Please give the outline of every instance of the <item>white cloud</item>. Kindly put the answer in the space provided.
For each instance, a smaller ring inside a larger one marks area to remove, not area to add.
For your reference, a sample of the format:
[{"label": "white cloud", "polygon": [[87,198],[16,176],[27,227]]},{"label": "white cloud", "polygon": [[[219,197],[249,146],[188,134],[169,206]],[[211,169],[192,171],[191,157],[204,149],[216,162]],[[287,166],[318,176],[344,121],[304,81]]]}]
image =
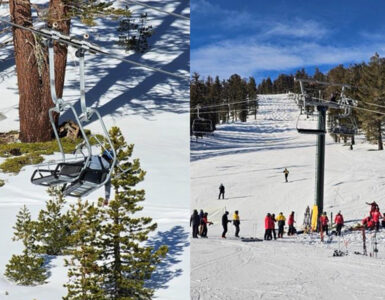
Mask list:
[{"label": "white cloud", "polygon": [[334,65],[339,64],[367,61],[376,51],[383,55],[385,48],[385,43],[381,44],[352,47],[342,47],[326,46],[315,43],[304,42],[298,43],[294,46],[282,46],[258,43],[257,41],[245,40],[227,40],[219,43],[205,46],[191,51],[191,71],[200,73],[205,76],[210,75],[218,75],[221,77],[227,77],[232,74],[237,73],[243,76],[247,76],[261,72],[268,71],[282,71],[310,66]]},{"label": "white cloud", "polygon": [[284,23],[280,22],[265,22],[265,26],[267,29],[265,35],[270,37],[273,36],[289,37],[306,38],[319,39],[325,36],[329,33],[329,30],[327,29],[321,24],[312,20],[305,20],[297,18]]}]

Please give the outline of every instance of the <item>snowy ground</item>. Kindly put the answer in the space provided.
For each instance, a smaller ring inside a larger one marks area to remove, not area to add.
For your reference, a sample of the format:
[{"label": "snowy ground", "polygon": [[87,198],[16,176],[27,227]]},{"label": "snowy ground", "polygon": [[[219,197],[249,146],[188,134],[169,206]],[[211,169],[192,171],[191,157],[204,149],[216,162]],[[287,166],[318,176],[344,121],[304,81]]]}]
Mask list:
[{"label": "snowy ground", "polygon": [[[221,232],[220,220],[224,211],[229,210],[231,219],[234,210],[238,210],[241,218],[241,236],[256,236],[262,239],[264,230],[264,217],[268,211],[277,214],[282,211],[286,217],[292,211],[296,212],[297,228],[301,227],[306,206],[312,206],[314,201],[316,137],[298,134],[295,127],[299,111],[295,103],[284,95],[260,96],[260,110],[255,122],[220,125],[213,136],[191,143],[191,209],[205,209],[214,225],[209,227],[208,239],[193,240],[191,247],[191,299],[361,299],[366,298],[383,299],[385,294],[383,280],[385,273],[385,231],[378,235],[378,259],[352,254],[356,251],[362,252],[362,239],[360,233],[346,233],[342,239],[335,238],[329,243],[321,243],[317,235],[304,235],[276,241],[245,243],[233,238],[234,228],[230,223],[227,241],[220,238]],[[327,135],[326,143],[325,190],[324,207],[328,214],[342,211],[348,225],[355,224],[367,214],[369,207],[364,203],[376,200],[383,209],[385,203],[383,199],[385,188],[383,171],[385,167],[385,152],[375,151],[376,147],[365,142],[362,137],[358,137],[353,151],[341,144],[337,144]],[[217,200],[220,182],[226,186],[226,200]],[[348,250],[349,255],[344,257],[332,257],[334,250],[339,248],[344,251]],[[290,170],[289,183],[284,183],[283,170],[286,166]],[[372,234],[368,234],[368,249],[372,251],[371,242]]]},{"label": "snowy ground", "polygon": [[[120,126],[128,142],[135,144],[134,157],[140,158],[143,169],[147,171],[145,181],[138,187],[146,189],[146,199],[143,213],[153,218],[158,224],[158,230],[150,240],[151,245],[167,244],[170,250],[168,256],[155,275],[151,284],[156,290],[156,299],[172,300],[189,299],[189,252],[188,225],[189,173],[188,108],[189,90],[186,81],[176,79],[131,66],[122,62],[101,56],[88,55],[86,63],[87,83],[87,105],[99,108],[107,127]],[[63,286],[66,281],[66,270],[63,266],[63,258],[59,257],[50,262],[51,275],[46,285],[34,287],[19,287],[8,281],[3,275],[6,265],[12,254],[21,253],[21,244],[11,241],[16,213],[22,205],[26,204],[35,218],[48,198],[44,188],[30,184],[30,177],[34,168],[26,167],[18,176],[10,176],[0,173],[0,179],[4,179],[6,184],[0,190],[0,299],[60,299],[67,292]],[[90,31],[91,39],[104,47],[123,54],[131,59],[167,70],[188,76],[189,72],[189,22],[175,18],[169,15],[147,10],[150,24],[154,26],[155,34],[150,39],[151,50],[143,55],[122,52],[113,42],[113,37],[117,36],[115,29],[116,24],[105,19]],[[0,49],[0,90],[3,99],[0,103],[0,112],[8,118],[4,119],[0,118],[0,132],[18,129],[18,98],[12,46]],[[71,49],[66,77],[65,100],[73,100],[78,98],[78,72],[74,54]],[[189,15],[189,1],[146,1],[150,4],[177,13]],[[86,197],[91,200],[95,200],[103,194],[100,190]],[[83,26],[75,23],[73,32],[79,34],[84,32]],[[131,7],[137,15],[145,10],[141,7],[136,5]],[[0,16],[7,16],[7,6],[1,5]],[[94,131],[100,131],[100,126],[95,122],[88,127]],[[126,5],[125,1],[115,1],[115,5]],[[4,296],[7,290],[10,296]],[[70,203],[77,200],[68,199]],[[32,1],[42,3],[46,1]],[[71,117],[65,115],[63,119]]]}]

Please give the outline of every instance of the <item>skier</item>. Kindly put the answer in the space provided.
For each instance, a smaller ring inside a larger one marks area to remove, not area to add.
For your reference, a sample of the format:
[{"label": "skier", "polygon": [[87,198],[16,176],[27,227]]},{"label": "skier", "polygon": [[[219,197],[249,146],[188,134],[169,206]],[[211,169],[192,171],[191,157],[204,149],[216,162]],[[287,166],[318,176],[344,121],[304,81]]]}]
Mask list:
[{"label": "skier", "polygon": [[275,219],[275,214],[271,214],[271,227],[273,228],[271,228],[273,235],[275,241],[277,239],[276,234],[275,226],[275,222],[277,222],[276,217]]},{"label": "skier", "polygon": [[294,226],[295,221],[294,218],[294,211],[292,211],[289,217],[288,222],[289,229],[288,230],[288,236],[293,235],[295,234],[296,230]]},{"label": "skier", "polygon": [[278,238],[283,238],[284,228],[286,219],[283,214],[284,213],[280,212],[276,219],[278,222]]},{"label": "skier", "polygon": [[288,178],[289,172],[286,167],[283,172],[285,177],[285,181],[288,182]]},{"label": "skier", "polygon": [[265,231],[264,240],[271,240],[272,238],[272,223],[271,214],[269,213],[268,212],[265,218]]},{"label": "skier", "polygon": [[224,185],[221,183],[219,187],[219,194],[218,198],[219,200],[222,195],[222,199],[224,199],[225,189]]},{"label": "skier", "polygon": [[374,201],[371,203],[366,202],[366,204],[371,206],[370,213],[370,214],[376,210],[378,208],[379,208],[377,203]]},{"label": "skier", "polygon": [[340,211],[339,211],[337,215],[335,217],[334,221],[336,224],[337,236],[341,236],[341,230],[344,225],[344,221],[343,216]]},{"label": "skier", "polygon": [[203,224],[200,235],[201,235],[202,238],[207,238],[207,234],[208,230],[207,224],[211,225],[214,223],[209,221],[208,220],[208,214],[209,213],[205,212],[202,218],[202,221],[201,221]]},{"label": "skier", "polygon": [[203,222],[204,212],[202,208],[199,213],[199,220],[200,218],[199,225],[199,235],[201,235],[201,233],[203,230]]},{"label": "skier", "polygon": [[228,220],[228,216],[229,212],[227,211],[223,214],[222,219],[222,225],[223,229],[222,238],[226,238],[226,234],[228,230],[228,223],[232,222],[230,221],[232,220]]},{"label": "skier", "polygon": [[198,212],[195,208],[192,215],[191,214],[190,223],[190,227],[192,227],[192,234],[193,238],[198,238],[198,232],[200,221],[199,214],[198,216]]},{"label": "skier", "polygon": [[380,218],[383,218],[383,216],[379,210],[378,206],[375,211],[371,213],[371,215],[374,225],[376,231],[379,231],[380,223]]},{"label": "skier", "polygon": [[319,221],[323,232],[326,232],[326,235],[328,235],[328,224],[329,220],[327,216],[326,212],[322,212],[324,213],[320,216]]},{"label": "skier", "polygon": [[240,219],[238,210],[236,210],[233,215],[233,224],[235,227],[235,237],[239,237],[240,225]]},{"label": "skier", "polygon": [[363,226],[367,229],[372,230],[374,229],[374,223],[371,217],[372,216],[367,216],[369,217],[364,218],[362,221]]}]

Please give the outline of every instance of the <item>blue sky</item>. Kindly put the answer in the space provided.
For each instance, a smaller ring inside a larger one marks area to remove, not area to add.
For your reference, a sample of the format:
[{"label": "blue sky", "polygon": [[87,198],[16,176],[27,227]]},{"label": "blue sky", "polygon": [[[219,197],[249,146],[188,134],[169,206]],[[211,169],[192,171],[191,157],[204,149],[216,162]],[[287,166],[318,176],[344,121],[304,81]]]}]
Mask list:
[{"label": "blue sky", "polygon": [[300,68],[304,68],[310,73],[314,73],[314,68],[318,67],[324,72],[339,64],[347,65],[367,61],[376,52],[385,57],[385,20],[382,16],[385,11],[385,1],[381,0],[322,0],[272,0],[268,1],[254,0],[191,0],[191,71],[199,73],[204,76],[215,75],[225,78],[235,73],[239,74],[244,77],[253,76],[259,81],[268,76],[275,78],[279,73],[293,73]]}]

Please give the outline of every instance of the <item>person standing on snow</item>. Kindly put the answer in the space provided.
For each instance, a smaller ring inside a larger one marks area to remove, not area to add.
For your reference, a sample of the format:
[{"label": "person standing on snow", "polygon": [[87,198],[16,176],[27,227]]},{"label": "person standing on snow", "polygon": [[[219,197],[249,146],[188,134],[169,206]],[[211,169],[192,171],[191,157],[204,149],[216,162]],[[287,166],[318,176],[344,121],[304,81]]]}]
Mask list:
[{"label": "person standing on snow", "polygon": [[227,211],[223,214],[222,219],[222,225],[223,229],[222,238],[226,238],[226,234],[228,230],[228,223],[232,221],[230,220],[228,220],[228,216],[229,212]]},{"label": "person standing on snow", "polygon": [[214,223],[209,221],[208,220],[208,214],[209,213],[205,212],[202,218],[202,221],[200,221],[204,224],[202,226],[201,237],[203,238],[207,238],[207,235],[208,229],[207,225],[211,225]]},{"label": "person standing on snow", "polygon": [[283,214],[284,213],[280,212],[276,219],[278,223],[278,238],[283,238],[284,228],[286,219]]},{"label": "person standing on snow", "polygon": [[269,213],[268,212],[265,218],[265,231],[264,240],[272,240],[272,228],[271,230],[272,223],[271,214]]},{"label": "person standing on snow", "polygon": [[335,217],[334,222],[336,225],[337,236],[341,236],[341,230],[344,225],[344,221],[343,216],[340,211],[339,211],[337,215]]},{"label": "person standing on snow", "polygon": [[290,236],[295,234],[296,230],[294,226],[295,221],[294,218],[294,211],[292,211],[288,219],[288,225],[289,227],[288,232],[288,236]]},{"label": "person standing on snow", "polygon": [[375,211],[376,211],[377,208],[379,208],[377,203],[374,201],[371,203],[365,202],[366,204],[371,206],[370,213],[370,214]]},{"label": "person standing on snow", "polygon": [[199,213],[199,220],[200,218],[199,227],[199,235],[201,235],[201,233],[203,230],[203,222],[204,212],[202,208]]},{"label": "person standing on snow", "polygon": [[375,211],[371,213],[371,215],[374,225],[376,231],[379,231],[380,223],[380,219],[384,217],[383,216],[379,210],[378,206]]},{"label": "person standing on snow", "polygon": [[285,177],[285,181],[288,182],[288,178],[289,172],[286,167],[283,172]]},{"label": "person standing on snow", "polygon": [[220,199],[221,195],[223,200],[224,198],[225,192],[225,188],[223,184],[221,183],[219,187],[219,194],[218,199]]},{"label": "person standing on snow", "polygon": [[276,234],[275,226],[275,222],[277,222],[276,217],[275,219],[275,214],[271,214],[271,228],[274,239],[275,240],[277,239]]},{"label": "person standing on snow", "polygon": [[326,233],[327,236],[328,234],[328,224],[329,220],[327,216],[326,212],[322,212],[324,213],[320,216],[319,221],[322,229],[321,230]]},{"label": "person standing on snow", "polygon": [[198,232],[200,223],[200,219],[198,213],[199,212],[195,209],[193,212],[193,213],[190,218],[190,227],[192,227],[192,234],[193,238],[198,238]]},{"label": "person standing on snow", "polygon": [[240,221],[239,212],[236,210],[233,215],[233,224],[235,227],[235,237],[239,237],[240,227]]}]

